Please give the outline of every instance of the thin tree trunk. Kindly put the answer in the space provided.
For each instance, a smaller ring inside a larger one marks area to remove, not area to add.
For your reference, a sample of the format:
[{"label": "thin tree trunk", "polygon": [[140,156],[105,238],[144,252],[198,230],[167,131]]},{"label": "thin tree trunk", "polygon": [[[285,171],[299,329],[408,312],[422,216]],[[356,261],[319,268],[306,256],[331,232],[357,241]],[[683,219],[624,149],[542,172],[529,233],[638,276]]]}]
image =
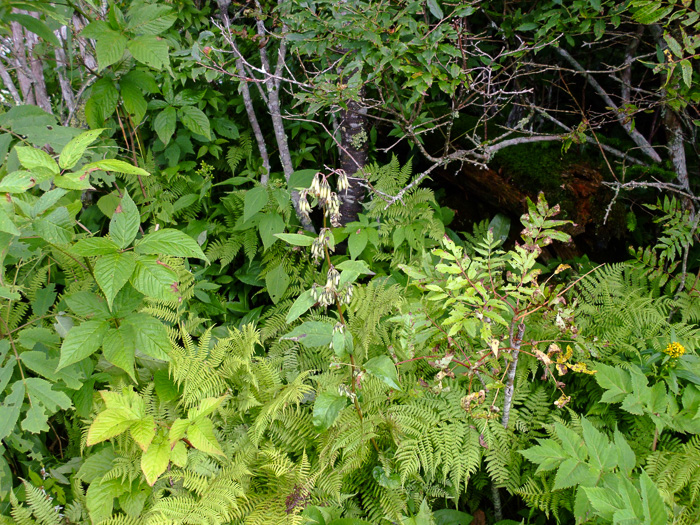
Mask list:
[{"label": "thin tree trunk", "polygon": [[23,27],[18,22],[11,22],[12,38],[12,53],[15,63],[17,77],[20,90],[24,104],[35,104],[35,100],[30,68],[27,62],[25,47],[25,39]]}]

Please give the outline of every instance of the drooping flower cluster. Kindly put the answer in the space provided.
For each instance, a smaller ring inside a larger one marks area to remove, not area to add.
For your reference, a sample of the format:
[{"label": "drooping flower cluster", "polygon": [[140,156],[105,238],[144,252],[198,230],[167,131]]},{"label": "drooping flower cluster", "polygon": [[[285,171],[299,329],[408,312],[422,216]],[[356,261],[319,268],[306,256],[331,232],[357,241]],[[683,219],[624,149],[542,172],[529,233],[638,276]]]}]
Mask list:
[{"label": "drooping flower cluster", "polygon": [[[318,203],[324,210],[325,216],[329,218],[330,222],[333,227],[340,227],[340,200],[337,193],[332,191],[326,176],[319,172],[315,174],[310,187],[300,191],[299,211],[307,217],[311,211],[311,206],[307,199],[309,195],[318,199]],[[338,191],[347,191],[349,184],[347,176],[341,169],[336,171],[338,177],[337,184]]]},{"label": "drooping flower cluster", "polygon": [[663,351],[663,352],[673,358],[678,358],[685,354],[686,350],[685,350],[684,346],[677,342],[671,342]]},{"label": "drooping flower cluster", "polygon": [[351,284],[347,284],[340,290],[340,274],[332,265],[327,274],[327,279],[326,284],[322,287],[314,284],[311,290],[312,297],[322,306],[329,306],[333,304],[338,300],[342,304],[349,304],[352,298],[353,293]]}]

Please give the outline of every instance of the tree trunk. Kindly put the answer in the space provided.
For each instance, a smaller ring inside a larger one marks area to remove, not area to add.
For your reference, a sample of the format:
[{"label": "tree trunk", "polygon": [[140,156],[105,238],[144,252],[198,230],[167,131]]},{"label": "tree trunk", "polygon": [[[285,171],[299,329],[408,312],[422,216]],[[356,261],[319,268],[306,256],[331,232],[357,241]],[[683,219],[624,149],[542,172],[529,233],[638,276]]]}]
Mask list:
[{"label": "tree trunk", "polygon": [[357,101],[349,101],[346,110],[341,111],[341,119],[339,127],[340,135],[340,166],[348,176],[349,184],[348,190],[339,195],[341,202],[340,207],[341,221],[343,225],[357,220],[359,214],[362,210],[362,200],[365,194],[365,188],[362,184],[365,179],[364,169],[368,159],[368,140],[366,110]]}]

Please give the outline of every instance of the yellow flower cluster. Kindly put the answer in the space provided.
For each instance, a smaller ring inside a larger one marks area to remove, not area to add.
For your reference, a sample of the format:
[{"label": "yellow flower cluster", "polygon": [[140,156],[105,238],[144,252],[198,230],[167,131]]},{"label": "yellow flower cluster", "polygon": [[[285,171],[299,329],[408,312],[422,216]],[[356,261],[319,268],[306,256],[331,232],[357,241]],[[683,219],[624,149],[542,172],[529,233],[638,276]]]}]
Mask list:
[{"label": "yellow flower cluster", "polygon": [[686,350],[680,343],[676,342],[671,342],[663,351],[663,352],[673,358],[677,358],[685,354]]}]

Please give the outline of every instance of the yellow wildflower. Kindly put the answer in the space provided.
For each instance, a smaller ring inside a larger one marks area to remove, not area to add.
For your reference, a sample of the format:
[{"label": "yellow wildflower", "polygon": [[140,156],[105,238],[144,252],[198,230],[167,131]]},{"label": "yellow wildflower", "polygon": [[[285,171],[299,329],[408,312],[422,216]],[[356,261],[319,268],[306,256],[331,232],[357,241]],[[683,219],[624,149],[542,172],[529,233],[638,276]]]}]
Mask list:
[{"label": "yellow wildflower", "polygon": [[663,351],[663,352],[673,358],[677,358],[685,354],[685,349],[680,343],[676,342],[671,342]]},{"label": "yellow wildflower", "polygon": [[592,375],[596,373],[596,372],[597,371],[588,369],[586,363],[580,362],[573,365],[567,365],[571,370],[575,372],[587,374]]}]

